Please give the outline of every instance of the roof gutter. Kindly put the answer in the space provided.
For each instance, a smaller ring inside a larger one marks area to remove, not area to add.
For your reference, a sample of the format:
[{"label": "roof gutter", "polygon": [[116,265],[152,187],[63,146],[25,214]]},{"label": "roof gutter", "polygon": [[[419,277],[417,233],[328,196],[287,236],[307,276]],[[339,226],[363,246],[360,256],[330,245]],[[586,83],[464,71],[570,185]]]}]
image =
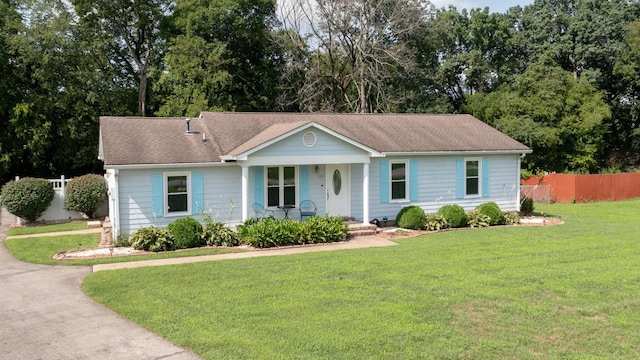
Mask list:
[{"label": "roof gutter", "polygon": [[499,150],[477,151],[438,151],[416,152],[384,152],[384,156],[395,156],[428,155],[516,155],[514,154],[520,155],[532,153],[531,148],[526,150]]},{"label": "roof gutter", "polygon": [[105,164],[104,167],[106,169],[124,169],[122,170],[131,169],[129,170],[138,169],[163,168],[191,168],[210,167],[229,166],[233,164],[229,164],[218,162],[212,162],[210,163],[180,163],[158,164],[133,164],[123,165]]}]

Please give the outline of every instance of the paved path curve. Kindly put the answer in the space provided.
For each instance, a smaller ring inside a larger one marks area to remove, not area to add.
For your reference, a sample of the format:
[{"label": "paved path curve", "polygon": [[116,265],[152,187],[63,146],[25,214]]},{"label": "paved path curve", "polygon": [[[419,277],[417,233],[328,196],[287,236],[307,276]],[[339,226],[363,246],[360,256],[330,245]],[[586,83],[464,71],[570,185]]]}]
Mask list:
[{"label": "paved path curve", "polygon": [[[28,360],[44,359],[49,360],[61,359],[70,360],[88,359],[97,360],[108,359],[131,360],[148,359],[181,360],[201,359],[198,356],[161,338],[88,298],[80,289],[81,282],[91,271],[89,267],[35,265],[17,261],[0,243],[0,358]],[[8,228],[0,226],[0,242],[4,241]]]}]

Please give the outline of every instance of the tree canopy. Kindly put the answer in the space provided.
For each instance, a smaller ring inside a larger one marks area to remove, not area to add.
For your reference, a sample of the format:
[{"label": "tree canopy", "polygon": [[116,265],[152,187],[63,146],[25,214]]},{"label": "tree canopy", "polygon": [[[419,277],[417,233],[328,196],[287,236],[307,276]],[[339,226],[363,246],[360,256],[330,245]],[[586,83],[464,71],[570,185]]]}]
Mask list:
[{"label": "tree canopy", "polygon": [[531,170],[595,172],[605,169],[636,169],[640,161],[640,2],[621,0],[535,0],[533,4],[496,14],[489,9],[436,8],[427,0],[226,0],[108,0],[1,0],[0,5],[0,131],[0,179],[2,183],[16,176],[73,176],[102,171],[97,156],[99,115],[195,116],[202,111],[293,111],[470,113],[535,149],[523,162]]}]

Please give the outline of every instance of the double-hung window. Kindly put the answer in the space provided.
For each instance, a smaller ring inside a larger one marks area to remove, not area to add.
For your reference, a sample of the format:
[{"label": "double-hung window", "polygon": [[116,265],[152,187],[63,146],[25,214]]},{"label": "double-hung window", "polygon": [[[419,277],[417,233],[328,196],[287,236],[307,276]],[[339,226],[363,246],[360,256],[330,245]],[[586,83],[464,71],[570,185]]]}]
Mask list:
[{"label": "double-hung window", "polygon": [[390,173],[391,199],[392,200],[400,201],[408,199],[408,180],[407,182],[408,168],[407,161],[391,161],[390,164],[391,169]]},{"label": "double-hung window", "polygon": [[480,177],[481,165],[480,159],[465,159],[465,196],[480,196]]},{"label": "double-hung window", "polygon": [[165,195],[167,207],[166,208],[167,215],[183,215],[189,213],[191,199],[190,178],[190,173],[165,173]]},{"label": "double-hung window", "polygon": [[296,166],[281,166],[277,167],[267,167],[267,207],[273,207],[289,205],[296,206],[297,184]]}]

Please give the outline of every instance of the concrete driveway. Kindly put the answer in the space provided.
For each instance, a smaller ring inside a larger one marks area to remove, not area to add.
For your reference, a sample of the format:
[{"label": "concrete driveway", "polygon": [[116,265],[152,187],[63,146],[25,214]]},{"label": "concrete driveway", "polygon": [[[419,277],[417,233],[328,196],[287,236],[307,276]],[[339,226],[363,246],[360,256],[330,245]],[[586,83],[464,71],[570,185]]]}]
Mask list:
[{"label": "concrete driveway", "polygon": [[[189,359],[200,359],[198,356],[163,339],[95,302],[83,294],[80,288],[83,278],[90,273],[90,267],[48,266],[24,263],[14,259],[2,244],[0,244],[0,358],[32,360],[39,359],[90,359],[94,360],[107,359],[164,359],[168,360]],[[8,228],[0,225],[0,242],[4,241]]]}]

